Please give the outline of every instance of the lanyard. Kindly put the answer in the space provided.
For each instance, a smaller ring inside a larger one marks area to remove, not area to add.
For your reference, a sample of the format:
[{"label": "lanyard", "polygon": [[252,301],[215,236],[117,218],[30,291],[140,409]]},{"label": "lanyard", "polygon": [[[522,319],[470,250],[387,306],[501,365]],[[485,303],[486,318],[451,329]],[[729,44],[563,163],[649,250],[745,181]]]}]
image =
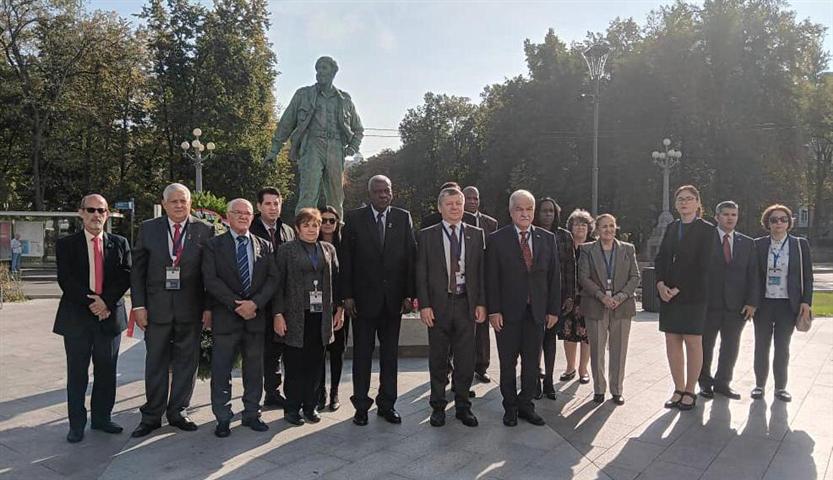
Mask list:
[{"label": "lanyard", "polygon": [[[458,242],[456,251],[451,251],[452,255],[456,255],[458,259],[462,257],[462,242],[463,224],[461,223],[459,227],[459,232],[456,233],[458,238],[457,237]],[[451,250],[451,233],[446,229],[443,223],[442,228],[445,234],[449,240],[449,246]]]},{"label": "lanyard", "polygon": [[[778,268],[778,263],[779,259],[783,252],[784,246],[790,241],[788,236],[783,239],[781,246],[776,253],[775,248],[771,248],[771,252],[773,257],[773,269]],[[772,237],[770,237],[771,241],[772,243]]]},{"label": "lanyard", "polygon": [[174,266],[178,266],[180,262],[183,250],[184,250],[183,245],[185,234],[189,224],[190,223],[186,220],[180,234],[179,238],[175,242],[174,240],[171,226],[169,224],[168,232],[171,239],[172,245],[171,256],[174,257]]},{"label": "lanyard", "polygon": [[319,261],[317,243],[312,245],[312,254],[306,244],[302,244],[305,251],[313,266],[313,269],[317,271],[318,269]]},{"label": "lanyard", "polygon": [[611,249],[610,258],[606,255],[604,249],[600,247],[602,251],[603,259],[605,264],[607,276],[608,285],[611,285],[613,277],[615,266],[614,260],[615,250],[615,242]]}]

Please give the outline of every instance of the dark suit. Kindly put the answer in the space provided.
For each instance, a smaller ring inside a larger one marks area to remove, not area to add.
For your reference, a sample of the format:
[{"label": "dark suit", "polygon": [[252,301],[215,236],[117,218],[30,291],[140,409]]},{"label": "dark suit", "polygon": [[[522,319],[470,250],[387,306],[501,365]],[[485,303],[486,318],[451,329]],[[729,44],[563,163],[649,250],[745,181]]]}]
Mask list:
[{"label": "dark suit", "polygon": [[63,336],[67,360],[67,398],[70,429],[83,430],[87,420],[85,397],[89,378],[88,370],[91,357],[94,365],[94,383],[91,400],[92,420],[93,424],[109,422],[115,400],[116,372],[121,332],[126,328],[127,320],[123,299],[130,282],[131,256],[127,240],[121,236],[104,233],[102,239],[104,270],[103,290],[100,296],[112,314],[107,318],[101,321],[88,309],[93,301],[86,296],[96,293],[89,288],[89,258],[86,235],[84,231],[58,239],[56,245],[57,276],[62,293],[52,332]]},{"label": "dark suit", "polygon": [[[263,385],[263,338],[266,323],[265,318],[272,315],[265,308],[269,303],[278,285],[275,262],[271,243],[254,235],[250,235],[253,252],[253,267],[250,273],[251,286],[248,292],[244,292],[236,257],[236,246],[231,231],[206,241],[202,264],[202,272],[206,290],[212,298],[212,322],[213,344],[211,368],[211,393],[212,411],[219,422],[229,422],[233,415],[231,408],[231,373],[236,352],[240,350],[243,360],[243,419],[257,418],[260,414],[260,402]],[[234,311],[238,307],[237,300],[251,300],[257,305],[257,317],[246,321]]]},{"label": "dark suit", "polygon": [[166,268],[173,265],[170,241],[172,233],[167,215],[142,222],[133,253],[134,264],[131,276],[131,298],[133,308],[144,307],[147,311],[148,324],[144,336],[146,346],[145,383],[147,401],[141,408],[143,424],[158,425],[164,412],[170,422],[185,416],[193,393],[199,357],[202,312],[207,309],[201,271],[203,245],[215,232],[211,225],[190,215],[183,233],[184,243],[179,265],[181,281],[180,290],[165,290]]},{"label": "dark suit", "polygon": [[[717,385],[721,387],[729,387],[739,350],[741,334],[745,324],[745,319],[741,311],[745,305],[758,306],[760,293],[758,261],[752,238],[735,231],[733,235],[731,262],[727,264],[724,257],[721,234],[716,228],[715,241],[709,273],[708,311],[703,334],[703,364],[699,380],[701,387]],[[717,371],[713,378],[711,374],[713,352],[718,331],[721,339]]]},{"label": "dark suit", "polygon": [[452,353],[454,360],[455,405],[458,409],[470,407],[468,393],[473,379],[475,356],[475,307],[485,305],[485,286],[483,280],[484,246],[483,231],[476,227],[465,225],[462,233],[465,285],[465,292],[458,295],[449,291],[448,260],[445,253],[443,223],[421,230],[416,269],[416,283],[420,309],[431,307],[434,313],[434,326],[428,329],[429,343],[429,366],[431,386],[430,404],[435,410],[446,406],[445,389],[448,379],[448,356]]},{"label": "dark suit", "polygon": [[[270,334],[273,328],[272,314],[268,314],[265,319],[265,327],[263,360],[264,378],[264,391],[267,402],[276,400],[280,393],[279,389],[282,382],[281,363],[284,345],[274,340],[274,335]],[[295,239],[295,233],[292,227],[278,219],[273,241],[259,214],[254,217],[254,219],[250,228],[251,233],[265,240],[272,242],[275,260],[277,259],[277,250],[282,244]],[[272,312],[271,303],[266,308],[267,312]]]},{"label": "dark suit", "polygon": [[[485,374],[490,364],[490,350],[491,352],[489,325],[488,321],[475,325],[475,372],[481,374]],[[492,217],[481,212],[474,213],[475,219],[475,225],[483,230],[485,239],[498,229],[498,221]]]},{"label": "dark suit", "polygon": [[[486,280],[488,311],[490,315],[500,313],[503,317],[503,328],[496,335],[500,364],[500,384],[504,408],[508,411],[534,411],[532,400],[536,389],[541,348],[547,315],[559,316],[561,304],[560,270],[554,234],[538,227],[530,227],[533,259],[532,269],[528,270],[524,261],[519,236],[514,225],[508,225],[490,235],[487,246],[485,275]],[[521,393],[517,393],[516,376],[516,366],[519,355],[521,359]]]},{"label": "dark suit", "polygon": [[[800,310],[800,303],[812,304],[813,283],[812,262],[808,240],[788,235],[789,253],[787,272],[787,287],[788,299],[772,299],[766,297],[767,290],[766,285],[768,273],[771,238],[767,236],[758,238],[754,241],[757,252],[760,269],[759,277],[760,297],[760,304],[754,319],[755,335],[754,368],[756,379],[756,386],[765,387],[769,372],[769,357],[770,345],[774,344],[774,353],[772,366],[775,389],[786,389],[788,378],[789,348],[792,335],[795,329],[795,322]],[[803,259],[803,268],[800,263],[799,259]],[[802,249],[801,256],[798,248]]]},{"label": "dark suit", "polygon": [[367,411],[374,403],[368,396],[372,355],[375,348],[374,337],[378,336],[380,347],[380,388],[376,401],[380,410],[393,408],[397,395],[398,344],[401,321],[401,308],[404,298],[413,298],[415,294],[414,275],[416,244],[410,212],[394,207],[389,208],[386,219],[384,246],[380,242],[372,207],[367,206],[346,213],[342,235],[341,282],[344,299],[354,299],[357,310],[357,317],[354,321],[353,379],[354,393],[351,400],[358,411]]}]

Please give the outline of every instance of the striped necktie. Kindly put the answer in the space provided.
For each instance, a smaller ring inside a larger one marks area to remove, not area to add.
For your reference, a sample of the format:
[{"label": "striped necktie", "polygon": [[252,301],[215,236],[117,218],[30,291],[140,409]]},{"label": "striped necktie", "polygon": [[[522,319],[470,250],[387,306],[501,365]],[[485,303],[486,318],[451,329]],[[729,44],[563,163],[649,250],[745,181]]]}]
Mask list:
[{"label": "striped necktie", "polygon": [[251,279],[249,270],[248,251],[248,238],[241,235],[237,237],[237,248],[236,252],[238,269],[240,274],[241,283],[243,287],[243,294],[248,295],[251,285]]}]

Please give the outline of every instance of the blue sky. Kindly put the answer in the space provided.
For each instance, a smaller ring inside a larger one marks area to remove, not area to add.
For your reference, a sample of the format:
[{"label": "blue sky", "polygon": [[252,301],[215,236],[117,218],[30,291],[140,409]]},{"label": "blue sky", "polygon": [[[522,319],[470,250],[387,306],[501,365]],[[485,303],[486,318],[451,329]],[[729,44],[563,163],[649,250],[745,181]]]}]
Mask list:
[{"label": "blue sky", "polygon": [[[269,37],[277,56],[280,75],[275,86],[278,103],[286,106],[296,88],[314,82],[314,61],[321,55],[332,55],[341,65],[335,84],[351,94],[366,128],[396,129],[407,110],[421,104],[423,95],[428,91],[468,97],[477,101],[484,86],[527,72],[522,48],[524,39],[540,42],[549,27],[566,43],[583,39],[588,31],[604,31],[611,19],[632,17],[642,26],[650,11],[670,2],[634,0],[530,1],[280,1],[272,0],[269,5],[272,21]],[[833,50],[833,0],[807,0],[790,2],[799,19],[809,18],[828,27],[824,45],[829,52]],[[114,10],[126,17],[139,12],[144,0],[90,0],[88,4],[91,9]],[[393,135],[397,132],[368,130],[361,150],[367,157],[386,147],[397,148],[400,139],[375,137],[369,135]]]}]

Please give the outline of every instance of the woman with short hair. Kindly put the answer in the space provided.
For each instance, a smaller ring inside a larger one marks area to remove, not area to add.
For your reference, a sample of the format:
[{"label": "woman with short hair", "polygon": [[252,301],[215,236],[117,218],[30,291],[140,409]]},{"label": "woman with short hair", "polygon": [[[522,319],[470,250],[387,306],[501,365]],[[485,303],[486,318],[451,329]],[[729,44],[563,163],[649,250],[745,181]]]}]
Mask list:
[{"label": "woman with short hair", "polygon": [[317,394],[324,357],[324,347],[333,342],[333,331],[342,328],[343,314],[338,288],[338,260],[335,248],[332,244],[318,240],[322,221],[320,212],[313,208],[302,208],[294,219],[297,235],[295,240],[282,244],[278,251],[277,262],[279,286],[273,301],[274,329],[279,341],[285,344],[284,361],[286,379],[284,388],[286,399],[284,410],[284,418],[293,425],[303,425],[305,420],[315,424],[321,420],[317,410]]},{"label": "woman with short hair", "polygon": [[761,226],[770,233],[754,241],[758,253],[759,265],[763,266],[761,298],[754,320],[755,341],[754,366],[756,385],[750,394],[753,399],[763,398],[770,367],[769,352],[774,339],[774,355],[772,367],[775,386],[774,397],[785,402],[791,401],[791,395],[786,389],[788,377],[789,345],[798,318],[806,319],[810,316],[813,292],[812,260],[808,240],[788,234],[793,226],[792,211],[784,205],[774,204],[765,209],[761,218]]}]

